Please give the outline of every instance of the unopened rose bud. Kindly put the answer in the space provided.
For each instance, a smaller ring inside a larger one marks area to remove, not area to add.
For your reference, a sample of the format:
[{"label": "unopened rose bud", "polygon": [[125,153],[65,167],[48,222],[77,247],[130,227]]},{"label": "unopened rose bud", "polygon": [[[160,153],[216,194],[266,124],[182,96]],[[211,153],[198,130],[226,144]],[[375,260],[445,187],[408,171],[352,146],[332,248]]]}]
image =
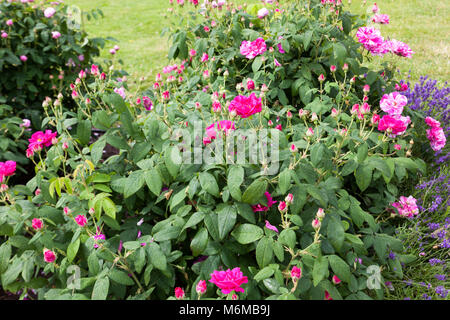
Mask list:
[{"label": "unopened rose bud", "polygon": [[320,219],[323,219],[325,217],[325,213],[323,208],[319,208],[316,214],[316,217]]},{"label": "unopened rose bud", "polygon": [[364,93],[366,93],[370,92],[370,86],[368,85],[364,85],[363,90]]},{"label": "unopened rose bud", "polygon": [[335,65],[331,65],[330,68],[330,70],[333,74],[336,70],[336,66]]},{"label": "unopened rose bud", "polygon": [[292,115],[291,111],[287,111],[286,116],[288,119],[292,119],[293,115]]},{"label": "unopened rose bud", "polygon": [[0,192],[3,192],[7,191],[9,187],[7,187],[9,186],[5,184],[1,184],[0,188]]},{"label": "unopened rose bud", "polygon": [[90,208],[89,210],[89,214],[92,215],[95,213],[95,209],[94,208]]},{"label": "unopened rose bud", "polygon": [[313,121],[313,122],[318,120],[318,117],[316,113],[314,111],[311,115],[311,121]]},{"label": "unopened rose bud", "polygon": [[296,148],[295,144],[291,144],[290,149],[290,151],[294,153],[297,152],[297,146]]},{"label": "unopened rose bud", "polygon": [[317,230],[321,227],[321,223],[319,219],[315,218],[317,219],[313,219],[312,223],[312,227],[316,230]]},{"label": "unopened rose bud", "polygon": [[278,206],[279,211],[283,213],[284,212],[287,210],[287,206],[286,202],[282,201],[281,200]]},{"label": "unopened rose bud", "polygon": [[321,75],[318,77],[319,82],[323,82],[325,80],[325,76],[323,74],[319,74]]},{"label": "unopened rose bud", "polygon": [[331,111],[331,115],[333,118],[337,117],[339,113],[337,109],[333,108]]},{"label": "unopened rose bud", "polygon": [[344,64],[342,68],[344,72],[345,70],[345,72],[348,71],[349,66],[347,65],[349,64],[345,63]]},{"label": "unopened rose bud", "polygon": [[290,193],[285,197],[286,204],[287,203],[291,204],[293,201],[293,195],[294,194]]}]

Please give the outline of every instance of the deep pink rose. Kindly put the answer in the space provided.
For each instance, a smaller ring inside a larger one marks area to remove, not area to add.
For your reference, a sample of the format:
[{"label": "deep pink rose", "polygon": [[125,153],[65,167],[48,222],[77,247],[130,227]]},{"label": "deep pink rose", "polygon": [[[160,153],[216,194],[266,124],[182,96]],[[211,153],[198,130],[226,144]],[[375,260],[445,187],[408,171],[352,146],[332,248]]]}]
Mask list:
[{"label": "deep pink rose", "polygon": [[232,269],[228,269],[225,271],[219,271],[215,270],[211,275],[211,279],[208,281],[218,286],[224,295],[231,293],[232,291],[239,292],[245,292],[241,285],[248,282],[248,277],[244,276],[239,267]]},{"label": "deep pink rose", "polygon": [[263,38],[259,38],[254,41],[251,42],[247,41],[243,41],[241,44],[240,49],[240,53],[245,56],[246,56],[247,59],[252,59],[259,55],[263,54],[267,49],[265,42]]},{"label": "deep pink rose", "polygon": [[245,118],[249,117],[254,114],[262,111],[262,103],[261,99],[256,97],[255,93],[253,93],[248,97],[240,95],[234,98],[234,100],[230,103],[229,108],[229,112],[235,111],[241,118]]}]

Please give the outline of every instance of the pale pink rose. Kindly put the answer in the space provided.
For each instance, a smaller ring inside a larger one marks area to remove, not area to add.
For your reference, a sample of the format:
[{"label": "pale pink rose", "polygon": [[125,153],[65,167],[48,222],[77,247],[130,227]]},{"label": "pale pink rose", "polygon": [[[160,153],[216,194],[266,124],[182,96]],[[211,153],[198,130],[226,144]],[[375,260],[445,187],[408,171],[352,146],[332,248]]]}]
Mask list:
[{"label": "pale pink rose", "polygon": [[413,196],[409,196],[408,198],[401,196],[399,202],[396,202],[392,204],[393,207],[397,209],[399,215],[401,216],[410,218],[414,216],[419,214],[419,210],[417,205],[416,202],[417,201]]},{"label": "pale pink rose", "polygon": [[240,49],[240,53],[245,56],[246,56],[247,59],[252,59],[259,55],[263,54],[267,49],[265,42],[263,38],[257,38],[256,40],[251,42],[247,41],[243,41],[241,44]]},{"label": "pale pink rose", "polygon": [[61,35],[61,33],[57,31],[52,31],[52,38],[54,39],[58,39]]},{"label": "pale pink rose", "polygon": [[390,115],[400,115],[403,111],[404,106],[406,106],[408,102],[407,97],[397,92],[391,92],[393,93],[383,95],[380,102],[380,106],[381,110],[382,110]]},{"label": "pale pink rose", "polygon": [[375,14],[372,18],[372,22],[382,24],[389,24],[389,16],[385,14]]},{"label": "pale pink rose", "polygon": [[44,16],[47,18],[51,18],[56,12],[56,10],[54,8],[50,7],[48,9],[47,7],[44,11]]}]

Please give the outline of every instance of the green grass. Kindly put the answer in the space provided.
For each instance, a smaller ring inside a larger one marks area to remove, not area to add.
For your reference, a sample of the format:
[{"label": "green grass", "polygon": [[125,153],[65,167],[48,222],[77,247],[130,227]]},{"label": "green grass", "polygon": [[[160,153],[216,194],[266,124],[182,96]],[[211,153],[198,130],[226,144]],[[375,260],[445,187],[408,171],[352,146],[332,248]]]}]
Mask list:
[{"label": "green grass", "polygon": [[[86,21],[84,27],[92,36],[113,37],[117,39],[121,48],[118,55],[124,62],[123,68],[130,73],[130,78],[135,80],[145,77],[151,81],[156,73],[167,63],[168,39],[159,37],[161,30],[170,24],[166,16],[169,5],[169,0],[67,0],[68,4],[76,5],[83,10],[88,11],[98,8],[102,10],[105,18],[96,20]],[[390,37],[408,43],[416,53],[411,59],[401,58],[394,58],[404,76],[411,70],[411,80],[416,81],[422,75],[429,75],[435,79],[445,81],[449,79],[450,53],[450,25],[447,20],[450,15],[450,1],[424,0],[376,0],[381,12],[390,15],[390,24],[382,27],[382,33],[386,38]],[[347,0],[343,0],[347,9],[355,13],[367,13],[373,2],[369,0],[364,7],[362,0],[353,0],[350,5]],[[103,50],[103,56],[109,56],[108,50]],[[256,0],[251,0],[246,3],[260,2]],[[235,3],[245,3],[239,0]]]}]

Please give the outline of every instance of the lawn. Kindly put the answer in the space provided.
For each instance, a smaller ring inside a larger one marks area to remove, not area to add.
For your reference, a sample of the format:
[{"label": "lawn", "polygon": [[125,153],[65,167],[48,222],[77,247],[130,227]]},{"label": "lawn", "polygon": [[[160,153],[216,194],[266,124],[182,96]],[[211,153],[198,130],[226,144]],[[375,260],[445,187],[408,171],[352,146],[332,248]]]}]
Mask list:
[{"label": "lawn", "polygon": [[[84,26],[92,36],[113,37],[118,40],[121,48],[119,56],[124,62],[124,69],[130,73],[132,79],[138,79],[142,77],[153,79],[154,75],[167,63],[168,40],[160,36],[161,30],[170,24],[166,18],[169,1],[151,0],[140,1],[134,0],[68,0],[67,3],[75,5],[83,10],[88,11],[98,8],[104,13],[104,19],[96,19],[86,20]],[[378,0],[377,3],[382,13],[390,15],[390,24],[382,27],[383,35],[400,40],[409,44],[416,53],[412,59],[396,59],[401,72],[406,74],[411,69],[411,78],[414,82],[422,75],[429,75],[433,78],[443,81],[448,80],[450,55],[450,25],[447,20],[450,15],[450,1],[420,0]],[[369,0],[365,6],[361,0],[344,1],[345,5],[355,13],[367,12],[373,3]],[[108,56],[108,50],[104,50],[103,55]],[[251,0],[246,3],[260,2],[256,0]],[[241,0],[234,2],[245,3]]]}]

